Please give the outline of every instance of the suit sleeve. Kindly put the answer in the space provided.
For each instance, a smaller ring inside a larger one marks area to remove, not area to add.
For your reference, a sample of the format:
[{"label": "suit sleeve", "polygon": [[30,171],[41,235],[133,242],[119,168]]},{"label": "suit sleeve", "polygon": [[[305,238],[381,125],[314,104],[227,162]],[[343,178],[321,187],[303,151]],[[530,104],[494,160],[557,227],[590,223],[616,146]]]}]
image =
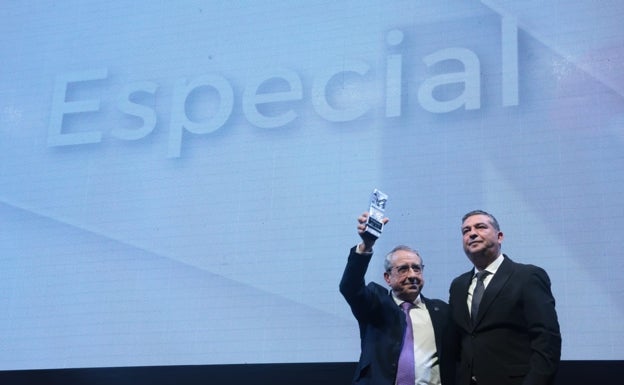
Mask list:
[{"label": "suit sleeve", "polygon": [[551,291],[550,279],[543,269],[536,267],[530,273],[524,294],[525,312],[528,330],[531,341],[531,347],[530,370],[524,381],[524,385],[547,384],[552,382],[559,364],[561,349],[561,338],[558,320],[555,308],[555,300]]},{"label": "suit sleeve", "polygon": [[351,249],[348,259],[339,287],[341,293],[349,305],[355,317],[359,320],[365,317],[374,299],[372,293],[366,288],[365,281],[365,275],[370,261],[372,257],[372,253],[356,254],[355,247]]}]

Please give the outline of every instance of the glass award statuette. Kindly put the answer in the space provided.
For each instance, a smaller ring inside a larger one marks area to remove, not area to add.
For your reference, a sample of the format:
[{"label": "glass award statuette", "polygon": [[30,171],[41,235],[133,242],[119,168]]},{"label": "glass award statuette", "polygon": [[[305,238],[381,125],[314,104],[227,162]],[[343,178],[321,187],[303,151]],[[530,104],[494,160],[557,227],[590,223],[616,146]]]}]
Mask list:
[{"label": "glass award statuette", "polygon": [[382,192],[377,189],[374,189],[371,195],[370,201],[369,212],[369,216],[368,218],[366,232],[377,238],[380,236],[383,230],[383,222],[386,203],[387,203],[388,195]]}]

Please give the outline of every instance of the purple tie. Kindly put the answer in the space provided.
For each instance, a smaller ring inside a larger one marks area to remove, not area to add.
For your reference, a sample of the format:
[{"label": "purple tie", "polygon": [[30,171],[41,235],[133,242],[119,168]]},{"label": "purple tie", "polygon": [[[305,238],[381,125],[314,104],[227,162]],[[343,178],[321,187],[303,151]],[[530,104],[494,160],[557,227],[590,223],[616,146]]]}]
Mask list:
[{"label": "purple tie", "polygon": [[398,366],[397,378],[396,385],[415,385],[415,372],[414,351],[413,330],[411,318],[408,311],[413,307],[413,304],[408,302],[404,302],[400,305],[405,313],[406,321],[406,327],[404,337],[403,346],[399,357]]}]

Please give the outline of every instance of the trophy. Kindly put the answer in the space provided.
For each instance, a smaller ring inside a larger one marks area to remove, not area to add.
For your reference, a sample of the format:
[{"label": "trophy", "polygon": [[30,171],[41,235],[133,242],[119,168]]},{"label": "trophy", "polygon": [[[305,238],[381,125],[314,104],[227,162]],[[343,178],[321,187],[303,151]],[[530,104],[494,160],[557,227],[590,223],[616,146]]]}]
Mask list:
[{"label": "trophy", "polygon": [[369,209],[369,216],[367,222],[366,232],[378,239],[381,234],[383,230],[383,222],[386,203],[387,203],[388,195],[384,193],[377,189],[374,189],[371,195]]}]

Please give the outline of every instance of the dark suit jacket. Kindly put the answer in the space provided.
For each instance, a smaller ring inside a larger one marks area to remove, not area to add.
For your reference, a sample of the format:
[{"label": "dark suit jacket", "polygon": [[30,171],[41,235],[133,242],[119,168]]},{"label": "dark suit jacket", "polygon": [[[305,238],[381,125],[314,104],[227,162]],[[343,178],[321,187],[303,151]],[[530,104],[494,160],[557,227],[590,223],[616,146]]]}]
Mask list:
[{"label": "dark suit jacket", "polygon": [[[340,285],[340,291],[347,301],[354,315],[358,322],[361,341],[361,356],[353,380],[353,384],[384,385],[394,385],[397,369],[398,358],[402,347],[403,335],[406,325],[404,313],[395,303],[389,291],[382,286],[375,283],[365,284],[364,277],[373,253],[361,254],[354,253],[356,248],[352,248],[348,260]],[[450,342],[449,335],[447,329],[450,324],[450,317],[448,305],[441,300],[424,298],[420,295],[430,315],[434,330],[437,350],[440,361],[440,373],[442,385],[454,385],[454,367],[453,356],[445,355],[447,347],[446,343]]]},{"label": "dark suit jacket", "polygon": [[484,293],[475,324],[471,323],[467,303],[467,292],[473,276],[473,270],[459,276],[451,284],[449,301],[459,349],[458,385],[469,385],[471,376],[475,376],[479,385],[543,385],[552,384],[559,364],[561,347],[561,338],[555,306],[555,301],[551,292],[549,277],[543,269],[535,266],[516,263],[504,255],[504,260],[489,283]]}]

